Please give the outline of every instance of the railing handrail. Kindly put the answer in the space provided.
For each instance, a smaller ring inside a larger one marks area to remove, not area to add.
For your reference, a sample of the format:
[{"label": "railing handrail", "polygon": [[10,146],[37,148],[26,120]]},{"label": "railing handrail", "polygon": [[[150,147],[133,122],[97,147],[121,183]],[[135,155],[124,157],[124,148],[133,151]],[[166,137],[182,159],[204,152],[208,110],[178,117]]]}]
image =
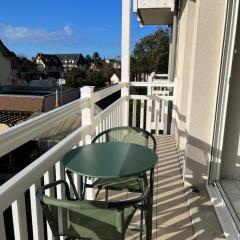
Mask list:
[{"label": "railing handrail", "polygon": [[[80,99],[53,110],[42,114],[34,118],[30,119],[11,128],[5,131],[0,134],[0,157],[8,153],[27,142],[35,138],[52,127],[56,125],[56,122],[67,118],[88,104],[87,99]],[[45,124],[47,120],[47,125]]]},{"label": "railing handrail", "polygon": [[135,95],[131,95],[130,94],[129,99],[142,100],[154,100],[158,101],[163,100],[168,101],[172,101],[174,100],[174,96],[163,96],[151,95],[153,96],[147,95],[137,95],[133,94]]},{"label": "railing handrail", "polygon": [[104,89],[94,93],[94,103],[95,103],[118,91],[122,89],[124,87],[128,85],[127,83],[121,83],[117,84],[112,86],[112,87]]},{"label": "railing handrail", "polygon": [[[81,98],[79,99],[60,107],[36,117],[28,120],[13,127],[1,133],[0,134],[0,157],[1,157],[17,148],[27,142],[35,138],[54,126],[56,126],[56,122],[63,120],[76,113],[76,112],[80,112],[81,109],[90,104],[87,98]],[[94,93],[94,103],[95,103],[117,91],[121,90],[126,84],[121,83],[105,89],[98,92]],[[45,124],[47,120],[47,125]]]},{"label": "railing handrail", "polygon": [[90,125],[86,126],[82,126],[76,130],[41,156],[21,171],[14,176],[8,181],[0,187],[0,212],[8,207],[14,200],[18,198],[18,196],[24,192],[44,174],[49,167],[54,165],[60,159],[62,159],[65,154],[66,148],[70,149],[79,144],[78,139],[83,135],[91,131]]},{"label": "railing handrail", "polygon": [[95,117],[93,125],[88,125],[84,125],[77,129],[45,153],[38,158],[33,162],[5,183],[0,187],[0,213],[7,208],[7,207],[33,184],[43,176],[47,169],[48,169],[52,166],[58,161],[64,157],[65,153],[74,147],[79,145],[79,139],[80,139],[87,134],[92,134],[92,130],[94,126],[98,123],[100,118],[107,114],[110,110],[114,108],[122,102],[126,97],[122,97],[110,105],[109,107],[105,109]]},{"label": "railing handrail", "polygon": [[156,87],[175,87],[176,83],[174,82],[167,81],[163,80],[154,80],[154,82],[130,82],[130,86],[141,87],[149,87],[147,86]]}]

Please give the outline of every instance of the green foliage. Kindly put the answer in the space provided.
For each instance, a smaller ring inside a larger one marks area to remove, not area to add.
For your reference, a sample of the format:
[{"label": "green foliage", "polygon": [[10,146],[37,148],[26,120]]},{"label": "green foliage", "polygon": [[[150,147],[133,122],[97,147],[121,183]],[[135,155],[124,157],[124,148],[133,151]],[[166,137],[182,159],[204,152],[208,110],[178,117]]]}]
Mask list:
[{"label": "green foliage", "polygon": [[74,68],[70,70],[65,73],[66,85],[73,87],[78,87],[82,86],[82,82],[85,81],[86,77],[86,73],[87,74],[85,70],[80,69],[76,68]]},{"label": "green foliage", "polygon": [[106,79],[105,75],[104,77],[104,72],[102,71],[99,71],[95,72],[88,72],[87,79],[84,85],[89,85],[98,87],[102,87],[105,86],[105,82],[109,82],[109,79]]},{"label": "green foliage", "polygon": [[93,61],[92,57],[90,55],[86,55],[85,60],[86,60],[88,65],[90,66],[90,65]]},{"label": "green foliage", "polygon": [[97,66],[102,66],[103,65],[102,60],[99,53],[98,52],[94,52],[92,57],[93,61],[93,63]]},{"label": "green foliage", "polygon": [[73,68],[73,69],[66,72],[64,78],[65,76],[66,81],[66,85],[73,87],[81,87],[87,85],[89,86],[104,87],[106,82],[109,82],[110,78],[109,72],[103,70],[94,72],[84,70],[76,68]]},{"label": "green foliage", "polygon": [[155,33],[154,33],[147,36],[143,38],[137,43],[136,43],[131,60],[131,70],[133,74],[136,73],[149,73],[154,72],[163,73],[167,73],[168,69],[169,44],[169,30],[158,29]]}]

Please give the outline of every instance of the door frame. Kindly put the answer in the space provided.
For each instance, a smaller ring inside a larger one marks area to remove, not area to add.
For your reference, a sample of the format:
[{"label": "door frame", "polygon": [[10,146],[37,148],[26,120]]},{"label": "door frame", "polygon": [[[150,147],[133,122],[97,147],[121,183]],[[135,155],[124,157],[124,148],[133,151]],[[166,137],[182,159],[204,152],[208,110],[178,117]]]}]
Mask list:
[{"label": "door frame", "polygon": [[239,0],[230,0],[227,7],[225,23],[224,40],[222,53],[222,57],[220,70],[220,74],[216,107],[216,112],[215,116],[213,138],[212,145],[211,156],[208,174],[208,184],[212,184],[220,179],[221,163],[223,144],[226,121],[229,92],[229,86],[231,78],[232,67],[235,47],[235,42],[237,26],[238,21],[239,5]]}]

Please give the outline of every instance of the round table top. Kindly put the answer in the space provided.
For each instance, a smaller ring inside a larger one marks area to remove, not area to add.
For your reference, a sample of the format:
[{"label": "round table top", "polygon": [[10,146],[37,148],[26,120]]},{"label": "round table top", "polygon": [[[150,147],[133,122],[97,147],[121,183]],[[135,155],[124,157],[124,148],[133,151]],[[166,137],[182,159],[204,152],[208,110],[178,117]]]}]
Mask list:
[{"label": "round table top", "polygon": [[152,150],[140,145],[134,144],[124,143],[109,142],[105,143],[99,143],[87,145],[72,150],[65,155],[63,161],[65,168],[72,172],[85,176],[94,177],[106,178],[125,177],[135,175],[151,169],[152,169],[157,162],[158,157],[156,153]]}]

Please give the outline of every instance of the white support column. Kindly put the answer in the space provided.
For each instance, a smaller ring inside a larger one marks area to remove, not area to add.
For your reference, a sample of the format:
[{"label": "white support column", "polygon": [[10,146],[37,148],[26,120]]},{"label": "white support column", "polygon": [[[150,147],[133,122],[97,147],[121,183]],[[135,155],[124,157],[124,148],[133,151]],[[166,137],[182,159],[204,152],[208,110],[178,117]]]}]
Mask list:
[{"label": "white support column", "polygon": [[16,201],[15,200],[12,204],[13,225],[14,227],[14,235],[16,240],[20,240],[25,239],[23,240],[28,240],[28,233],[26,215],[26,211],[25,198],[24,194],[20,196],[19,197]]},{"label": "white support column", "polygon": [[[122,0],[122,41],[121,62],[121,82],[129,83],[130,79],[130,53],[131,25],[131,0]],[[124,119],[123,124],[127,126],[129,125],[129,101],[127,98],[124,102],[123,117]],[[121,93],[122,97],[129,96],[129,86],[127,86],[122,89]]]},{"label": "white support column", "polygon": [[4,221],[4,217],[2,211],[0,214],[0,234],[1,232],[0,240],[6,240],[5,226]]},{"label": "white support column", "polygon": [[[81,91],[81,98],[89,98],[89,103],[90,105],[82,109],[82,125],[90,125],[92,126],[94,118],[94,107],[93,96],[94,86],[85,86],[80,89]],[[92,133],[87,135],[85,140],[87,145],[91,143],[91,141]]]},{"label": "white support column", "polygon": [[[150,99],[147,100],[146,120],[146,130],[150,132],[151,132],[152,126],[152,100]],[[147,96],[152,96],[152,86],[148,86],[147,89]],[[152,73],[148,78],[148,82],[150,83],[153,82],[153,78],[155,74],[156,73]]]},{"label": "white support column", "polygon": [[36,196],[36,192],[39,186],[40,188],[41,184],[40,180],[38,181],[30,187],[30,194],[31,206],[32,222],[33,236],[33,240],[39,240],[44,239],[44,233],[43,218],[42,209],[39,201]]},{"label": "white support column", "polygon": [[[85,86],[80,89],[81,91],[81,98],[88,98],[89,100],[89,106],[86,107],[82,109],[81,115],[82,119],[82,125],[90,125],[91,127],[91,133],[85,136],[85,144],[91,144],[92,135],[95,128],[95,126],[93,126],[94,120],[94,105],[93,96],[94,86]],[[86,189],[86,199],[91,200],[93,200],[95,195],[93,189]],[[89,180],[87,181],[91,181],[93,180]]]}]

